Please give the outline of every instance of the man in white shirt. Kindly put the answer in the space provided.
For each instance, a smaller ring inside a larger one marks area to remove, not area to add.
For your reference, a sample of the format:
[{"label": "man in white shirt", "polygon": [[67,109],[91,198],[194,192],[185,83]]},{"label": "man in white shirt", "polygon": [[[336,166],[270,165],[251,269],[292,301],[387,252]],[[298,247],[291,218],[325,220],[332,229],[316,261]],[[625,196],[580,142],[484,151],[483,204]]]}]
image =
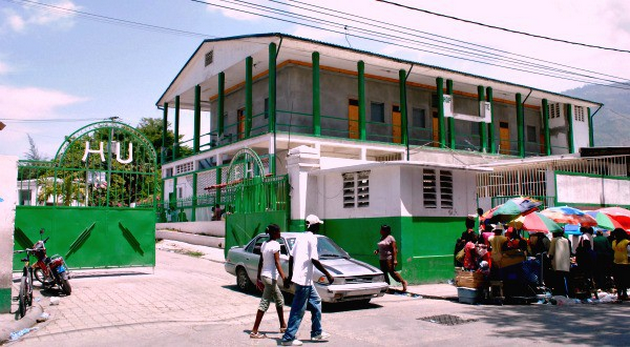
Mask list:
[{"label": "man in white shirt", "polygon": [[311,340],[318,341],[325,341],[331,336],[327,333],[323,332],[321,325],[321,300],[313,284],[313,266],[320,271],[327,277],[329,284],[333,283],[334,279],[318,260],[317,237],[313,234],[318,232],[320,225],[324,223],[316,216],[312,214],[306,217],[306,223],[307,231],[303,234],[297,237],[292,249],[289,261],[289,271],[288,280],[283,283],[287,288],[293,281],[295,290],[291,309],[287,329],[282,338],[281,344],[285,346],[301,346],[302,342],[295,338],[306,309],[308,308],[311,313],[312,326],[311,327]]}]

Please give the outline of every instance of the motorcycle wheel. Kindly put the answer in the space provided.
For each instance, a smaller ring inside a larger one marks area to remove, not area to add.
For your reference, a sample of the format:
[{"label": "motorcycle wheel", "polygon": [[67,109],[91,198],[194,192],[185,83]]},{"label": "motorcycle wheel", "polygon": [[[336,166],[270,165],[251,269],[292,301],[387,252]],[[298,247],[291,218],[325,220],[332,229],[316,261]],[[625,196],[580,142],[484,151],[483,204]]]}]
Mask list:
[{"label": "motorcycle wheel", "polygon": [[46,277],[43,270],[40,268],[35,268],[33,273],[36,280],[39,282],[43,285],[49,283],[47,282],[46,281]]},{"label": "motorcycle wheel", "polygon": [[71,287],[69,281],[66,279],[61,278],[60,280],[61,284],[61,288],[64,294],[66,295],[70,295],[71,293]]},{"label": "motorcycle wheel", "polygon": [[28,307],[32,306],[33,300],[33,274],[32,269],[29,268],[28,271],[26,278],[26,303]]}]

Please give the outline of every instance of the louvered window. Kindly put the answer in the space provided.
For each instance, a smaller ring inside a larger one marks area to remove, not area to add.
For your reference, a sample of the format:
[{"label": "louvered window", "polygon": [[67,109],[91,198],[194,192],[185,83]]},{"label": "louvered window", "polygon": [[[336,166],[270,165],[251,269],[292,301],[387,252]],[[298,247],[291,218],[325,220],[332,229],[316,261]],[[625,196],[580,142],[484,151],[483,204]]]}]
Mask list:
[{"label": "louvered window", "polygon": [[436,175],[435,170],[425,169],[423,172],[423,200],[425,208],[437,208],[437,186]]},{"label": "louvered window", "polygon": [[342,175],[343,179],[343,208],[368,207],[369,205],[369,177],[370,171],[362,171],[360,172],[355,172],[345,173]]},{"label": "louvered window", "polygon": [[440,194],[441,196],[440,205],[442,209],[449,209],[453,207],[453,179],[452,172],[448,171],[440,170]]},{"label": "louvered window", "polygon": [[213,61],[213,50],[208,52],[207,52],[205,56],[205,66],[209,66]]}]

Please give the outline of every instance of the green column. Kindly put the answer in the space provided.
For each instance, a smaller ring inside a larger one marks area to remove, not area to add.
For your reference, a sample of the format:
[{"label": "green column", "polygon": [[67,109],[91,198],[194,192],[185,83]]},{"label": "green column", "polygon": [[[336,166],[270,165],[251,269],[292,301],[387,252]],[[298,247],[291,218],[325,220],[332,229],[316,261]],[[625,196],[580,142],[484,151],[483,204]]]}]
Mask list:
[{"label": "green column", "polygon": [[276,67],[277,51],[275,43],[269,43],[269,64],[268,93],[268,132],[271,133],[275,132],[276,124]]},{"label": "green column", "polygon": [[[487,123],[483,122],[479,122],[480,142],[480,151],[486,153],[488,148],[487,143],[488,143],[487,138]],[[485,90],[483,86],[478,86],[478,90],[479,114],[481,117],[481,112],[485,109],[485,105],[482,104],[485,102]]]},{"label": "green column", "polygon": [[320,57],[318,52],[312,52],[312,92],[312,106],[313,120],[312,118],[313,126],[313,135],[317,136],[321,136],[321,112],[320,89]]},{"label": "green column", "polygon": [[551,147],[550,139],[549,118],[549,109],[548,100],[543,98],[542,102],[542,106],[543,110],[542,109],[543,120],[544,142],[545,149],[547,157],[548,156],[550,156],[552,152]]},{"label": "green column", "polygon": [[180,137],[179,133],[180,119],[180,97],[178,94],[175,98],[175,110],[174,129],[174,133],[173,156],[173,160],[176,160],[179,156],[179,143]]},{"label": "green column", "polygon": [[161,155],[161,162],[163,165],[165,161],[166,151],[166,142],[168,127],[168,104],[166,101],[164,104],[163,111],[162,136]]},{"label": "green column", "polygon": [[[174,222],[175,221],[179,221],[179,212],[177,204],[178,197],[177,196],[177,177],[173,177],[173,189],[172,194],[173,192],[174,201],[169,201],[169,206],[172,207],[175,218]],[[173,221],[173,219],[170,220]]]},{"label": "green column", "polygon": [[192,181],[193,191],[192,203],[191,220],[189,221],[193,222],[196,221],[196,217],[197,197],[198,177],[197,172],[194,172],[193,175],[193,183]]},{"label": "green column", "polygon": [[359,136],[360,140],[366,140],[366,109],[365,86],[365,64],[363,61],[359,61],[357,65],[358,69],[358,99],[359,107]]},{"label": "green column", "polygon": [[446,140],[445,133],[444,105],[443,102],[444,91],[443,86],[444,88],[444,83],[443,78],[439,77],[436,80],[437,93],[438,123],[438,128],[440,147],[444,148]]},{"label": "green column", "polygon": [[589,107],[587,107],[588,124],[589,128],[589,147],[594,147],[594,137],[593,120],[591,115],[591,111]]},{"label": "green column", "polygon": [[[221,168],[217,168],[216,171],[216,179],[215,183],[219,186],[222,182],[222,170]],[[221,204],[221,188],[217,188],[216,190],[215,199],[215,204]]]},{"label": "green column", "polygon": [[566,104],[565,106],[567,116],[568,124],[568,128],[567,133],[568,137],[569,153],[575,153],[574,143],[573,124],[572,104]]},{"label": "green column", "polygon": [[[455,118],[453,117],[449,117],[447,121],[448,125],[447,124],[448,130],[448,143],[450,148],[455,149],[456,147],[455,123]],[[447,94],[451,95],[452,101],[453,103],[454,101],[454,94],[453,81],[449,79],[447,79],[446,84],[447,90]]]},{"label": "green column", "polygon": [[251,134],[253,112],[252,108],[253,102],[252,88],[253,80],[253,58],[250,56],[246,58],[246,74],[245,97],[245,133],[244,137],[249,138]]},{"label": "green column", "polygon": [[200,85],[196,85],[194,91],[195,91],[194,98],[194,123],[193,146],[193,152],[198,154],[200,146],[200,134],[201,112],[200,100],[201,98],[201,89]]},{"label": "green column", "polygon": [[522,100],[522,96],[519,92],[516,95],[516,102],[517,120],[518,142],[518,150],[519,156],[524,157],[525,155],[525,150],[524,127],[524,120]]},{"label": "green column", "polygon": [[496,144],[494,126],[495,125],[494,118],[494,108],[493,95],[493,91],[492,87],[487,87],[486,90],[486,97],[488,102],[490,102],[491,108],[491,123],[487,126],[489,127],[488,131],[488,135],[490,142],[490,153],[496,153]]},{"label": "green column", "polygon": [[407,74],[405,70],[401,69],[399,72],[400,101],[401,130],[401,144],[406,145],[408,144],[408,127],[407,104],[407,91],[406,84]]},{"label": "green column", "polygon": [[218,76],[218,87],[217,110],[217,127],[219,139],[223,136],[224,132],[225,122],[224,116],[225,112],[225,72],[220,72]]}]

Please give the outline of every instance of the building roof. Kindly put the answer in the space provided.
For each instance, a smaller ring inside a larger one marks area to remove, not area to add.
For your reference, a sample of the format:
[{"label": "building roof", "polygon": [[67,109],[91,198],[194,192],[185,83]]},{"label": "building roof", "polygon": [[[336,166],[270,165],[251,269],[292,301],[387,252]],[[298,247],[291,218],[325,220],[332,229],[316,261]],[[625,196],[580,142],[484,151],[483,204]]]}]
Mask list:
[{"label": "building roof", "polygon": [[[571,103],[580,106],[597,107],[603,104],[549,91],[459,71],[342,46],[281,33],[265,33],[204,40],[182,68],[156,103],[157,107],[172,101],[176,95],[180,95],[182,106],[192,105],[195,84],[201,85],[205,100],[206,95],[214,95],[218,92],[217,81],[218,73],[224,71],[226,75],[226,89],[239,84],[244,80],[245,72],[244,59],[250,55],[254,60],[254,76],[267,70],[269,60],[268,45],[273,42],[277,45],[278,52],[277,65],[287,61],[310,62],[312,52],[320,52],[320,65],[356,73],[357,61],[364,60],[366,74],[394,80],[398,80],[400,69],[410,72],[407,82],[435,87],[435,77],[454,80],[454,90],[476,95],[478,86],[492,87],[494,91],[494,98],[513,101],[516,93],[520,93],[527,104],[539,106],[544,97],[551,102]],[[217,47],[227,48],[229,55],[215,56],[216,66],[203,66],[205,54]]]}]

